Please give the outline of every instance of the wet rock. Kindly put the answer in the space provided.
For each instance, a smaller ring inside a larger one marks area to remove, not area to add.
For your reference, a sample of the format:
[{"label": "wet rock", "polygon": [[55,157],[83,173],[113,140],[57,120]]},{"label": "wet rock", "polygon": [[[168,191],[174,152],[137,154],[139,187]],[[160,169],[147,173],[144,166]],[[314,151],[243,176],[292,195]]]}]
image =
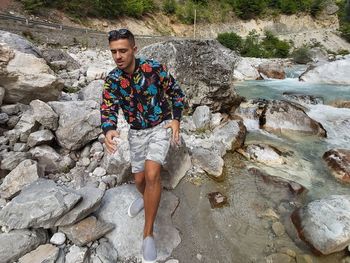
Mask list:
[{"label": "wet rock", "polygon": [[326,162],[333,176],[338,180],[344,183],[350,183],[350,150],[342,149],[333,149],[324,153],[323,158]]},{"label": "wet rock", "polygon": [[89,243],[98,239],[114,229],[114,224],[104,222],[100,220],[93,216],[91,216],[73,225],[59,227],[59,230],[67,235],[67,236],[74,244],[79,246],[83,246]]},{"label": "wet rock", "polygon": [[[141,57],[146,57],[153,58],[168,66],[171,72],[176,78],[185,93],[190,108],[194,108],[199,105],[208,105],[213,112],[229,112],[237,107],[241,101],[241,97],[235,92],[233,85],[233,72],[234,66],[239,58],[233,51],[226,48],[221,45],[215,40],[170,40],[160,43],[153,44],[143,48],[139,53]],[[191,70],[187,70],[190,63]]]},{"label": "wet rock", "polygon": [[14,169],[23,161],[31,158],[31,154],[27,152],[9,152],[5,154],[4,154],[3,158],[1,162],[1,169],[11,171]]},{"label": "wet rock", "polygon": [[37,162],[30,160],[24,160],[13,170],[6,176],[4,180],[0,186],[0,194],[1,198],[10,199],[20,191],[21,191],[23,187],[28,185],[36,181],[39,177],[40,172],[38,169]]},{"label": "wet rock", "polygon": [[45,243],[47,239],[47,234],[45,230],[41,229],[35,230],[14,230],[7,233],[0,233],[0,256],[1,262],[14,262],[22,256],[26,254],[36,248],[40,245]]},{"label": "wet rock", "polygon": [[295,101],[299,103],[309,104],[314,105],[319,104],[323,104],[324,102],[323,98],[321,97],[316,97],[312,95],[302,94],[303,93],[289,92],[284,92],[282,96],[290,100]]},{"label": "wet rock", "polygon": [[192,116],[194,124],[195,124],[197,130],[204,130],[209,129],[210,125],[211,115],[210,108],[207,106],[198,106],[195,110]]},{"label": "wet rock", "polygon": [[267,257],[265,262],[268,263],[293,263],[294,261],[295,260],[291,257],[285,254],[277,253],[273,254],[272,254]]},{"label": "wet rock", "polygon": [[282,152],[280,151],[276,148],[272,146],[263,144],[249,144],[251,145],[247,145],[241,150],[239,152],[248,159],[259,162],[264,164],[271,165],[280,164],[284,164],[285,162],[284,158],[282,156]]},{"label": "wet rock", "polygon": [[166,160],[162,170],[162,185],[167,189],[175,189],[175,188],[181,180],[186,174],[186,173],[192,166],[191,158],[185,142],[181,136],[181,143],[179,146],[175,145],[171,145],[167,154]]},{"label": "wet rock", "polygon": [[223,207],[223,206],[227,204],[227,197],[222,194],[219,192],[211,192],[213,193],[209,193],[208,196],[210,203],[212,209],[217,208]]},{"label": "wet rock", "polygon": [[34,100],[30,102],[30,106],[32,107],[34,119],[46,128],[54,131],[57,129],[58,125],[58,116],[52,109],[49,105],[42,101],[38,100]]},{"label": "wet rock", "polygon": [[70,150],[75,150],[81,148],[91,141],[97,138],[101,132],[100,127],[100,118],[99,103],[92,101],[69,101],[65,102],[50,102],[49,104],[58,115],[59,117],[59,126],[56,132],[56,137],[59,144],[64,148]]},{"label": "wet rock", "polygon": [[32,155],[33,159],[37,160],[40,168],[41,169],[46,173],[54,173],[58,172],[62,169],[64,168],[64,162],[62,156],[57,153],[53,148],[47,145],[42,145],[31,149],[30,152]]},{"label": "wet rock", "polygon": [[79,196],[82,196],[82,200],[72,209],[66,214],[62,217],[57,220],[54,226],[63,226],[73,224],[84,218],[90,214],[97,210],[101,202],[104,192],[96,188],[92,187],[84,187],[75,191]]},{"label": "wet rock", "polygon": [[[57,186],[53,181],[41,179],[24,188],[19,195],[12,199],[0,212],[0,224],[8,227],[11,229],[20,229],[32,227],[37,228],[41,227],[45,228],[49,228],[53,227],[57,219],[74,207],[75,204],[80,201],[81,196],[67,189]],[[45,206],[42,205],[45,200]]]},{"label": "wet rock", "polygon": [[104,80],[95,80],[91,82],[90,82],[88,86],[84,87],[79,93],[79,99],[87,101],[90,100],[96,101],[97,103],[101,104],[102,100],[102,95]]},{"label": "wet rock", "polygon": [[284,66],[278,63],[272,63],[266,62],[268,63],[263,63],[259,65],[258,70],[258,71],[264,80],[266,78],[281,79],[285,79],[285,72],[283,67]]},{"label": "wet rock", "polygon": [[336,100],[338,101],[333,101],[330,105],[334,107],[341,108],[350,108],[350,101]]},{"label": "wet rock", "polygon": [[[134,185],[123,185],[112,189],[107,190],[103,199],[101,207],[98,212],[95,213],[99,219],[115,224],[116,228],[105,236],[113,244],[121,258],[132,257],[141,257],[142,235],[144,224],[144,214],[141,213],[131,221],[127,214],[128,207],[131,201],[140,196]],[[158,260],[164,260],[170,256],[174,248],[178,246],[181,240],[177,229],[171,224],[171,216],[178,205],[178,199],[171,192],[163,191],[154,228],[154,232],[156,239],[158,256]]]},{"label": "wet rock", "polygon": [[321,65],[308,68],[299,78],[298,80],[313,83],[326,83],[331,84],[350,85],[350,80],[347,69],[350,67],[350,57],[342,60],[338,60],[331,62],[325,63]]},{"label": "wet rock", "polygon": [[244,143],[244,142],[246,135],[246,128],[241,120],[228,120],[230,121],[226,122],[219,126],[214,129],[212,135],[210,136],[210,140],[212,140],[215,144],[222,143],[225,147],[226,151],[232,151],[236,149],[241,147]]},{"label": "wet rock", "polygon": [[285,229],[282,223],[278,222],[274,222],[272,225],[272,229],[274,233],[277,237],[280,237],[284,235],[285,233]]},{"label": "wet rock", "polygon": [[[2,78],[2,83],[7,83],[4,87],[6,91],[4,99],[4,103],[14,103],[18,102],[27,103],[35,99],[40,99],[44,101],[56,100],[58,97],[63,87],[61,80],[57,78],[52,70],[51,70],[35,47],[26,40],[18,35],[3,31],[1,31],[0,40],[3,44],[0,46],[1,52],[5,55],[0,71]],[[12,46],[15,41],[16,46]]]},{"label": "wet rock", "polygon": [[[250,174],[256,175],[257,176],[261,178],[265,184],[270,185],[276,189],[279,188],[288,190],[288,194],[290,194],[294,196],[297,195],[307,192],[307,189],[303,186],[297,183],[280,177],[274,176],[272,176],[261,171],[255,168],[249,168],[248,170]],[[266,194],[268,194],[268,190],[266,188]]]},{"label": "wet rock", "polygon": [[27,254],[19,259],[18,263],[31,263],[35,262],[42,263],[55,263],[57,258],[59,254],[59,248],[50,244],[46,244],[40,246],[36,249]]},{"label": "wet rock", "polygon": [[84,263],[89,262],[90,257],[88,249],[86,248],[79,247],[75,245],[71,246],[73,247],[70,247],[69,251],[66,255],[65,259],[65,263]]},{"label": "wet rock", "polygon": [[331,195],[329,197],[311,202],[305,206],[294,211],[291,217],[292,221],[298,232],[300,238],[306,242],[316,253],[321,253],[326,255],[345,249],[350,243],[350,195]]},{"label": "wet rock", "polygon": [[192,160],[193,164],[198,166],[202,169],[210,176],[217,180],[222,180],[223,174],[222,175],[223,171],[224,162],[222,158],[218,155],[209,150],[202,148],[197,147],[197,148],[192,149]]},{"label": "wet rock", "polygon": [[310,255],[297,255],[296,258],[296,263],[313,263],[313,261]]},{"label": "wet rock", "polygon": [[65,234],[61,232],[58,232],[56,233],[51,237],[50,242],[52,244],[59,246],[64,244],[66,240],[66,238]]},{"label": "wet rock", "polygon": [[54,136],[50,130],[40,130],[30,134],[28,138],[27,143],[29,147],[34,147],[38,145],[45,144],[49,144],[53,141],[55,137]]}]

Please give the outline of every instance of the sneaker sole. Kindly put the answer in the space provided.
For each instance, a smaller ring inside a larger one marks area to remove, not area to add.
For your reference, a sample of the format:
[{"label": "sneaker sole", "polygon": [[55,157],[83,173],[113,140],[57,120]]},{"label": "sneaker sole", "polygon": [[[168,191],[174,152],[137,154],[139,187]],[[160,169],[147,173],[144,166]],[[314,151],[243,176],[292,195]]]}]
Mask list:
[{"label": "sneaker sole", "polygon": [[133,218],[137,215],[133,216],[130,211],[131,209],[131,204],[128,209],[128,216],[132,218]]},{"label": "sneaker sole", "polygon": [[143,260],[145,259],[142,257],[142,263],[156,263],[156,260],[152,261]]}]

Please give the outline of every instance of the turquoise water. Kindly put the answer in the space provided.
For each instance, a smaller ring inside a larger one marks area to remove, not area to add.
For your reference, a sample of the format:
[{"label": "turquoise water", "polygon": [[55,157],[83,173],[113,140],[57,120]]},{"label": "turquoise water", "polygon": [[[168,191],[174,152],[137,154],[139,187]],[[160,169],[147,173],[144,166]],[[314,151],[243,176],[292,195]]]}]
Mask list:
[{"label": "turquoise water", "polygon": [[[303,104],[306,109],[306,113],[312,118],[321,123],[327,131],[327,139],[301,136],[296,136],[292,138],[281,137],[267,132],[260,129],[249,121],[245,120],[248,131],[246,144],[259,142],[273,145],[280,148],[289,150],[293,152],[293,157],[288,166],[270,167],[259,164],[253,164],[272,174],[287,178],[293,180],[306,186],[309,190],[308,199],[311,200],[324,197],[330,194],[349,194],[350,186],[344,185],[336,181],[333,177],[322,159],[323,154],[329,149],[340,148],[350,149],[350,109],[341,108],[337,108],[322,104],[314,105]],[[260,98],[266,99],[287,100],[282,94],[285,92],[296,92],[323,98],[325,104],[338,100],[350,100],[350,86],[342,85],[312,84],[298,81],[297,76],[303,71],[302,67],[291,69],[287,76],[295,78],[287,78],[283,80],[271,80],[249,81],[239,82],[234,85],[238,93],[247,99]]]}]

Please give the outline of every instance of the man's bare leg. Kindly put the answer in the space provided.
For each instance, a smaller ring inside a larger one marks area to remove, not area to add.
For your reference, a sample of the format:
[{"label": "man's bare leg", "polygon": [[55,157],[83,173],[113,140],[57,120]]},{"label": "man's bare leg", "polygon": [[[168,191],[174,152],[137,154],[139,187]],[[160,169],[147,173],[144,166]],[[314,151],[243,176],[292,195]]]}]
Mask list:
[{"label": "man's bare leg", "polygon": [[153,226],[156,216],[160,200],[161,194],[161,183],[160,176],[161,166],[159,163],[149,160],[145,160],[145,177],[144,200],[145,219],[144,232],[144,238],[151,235],[153,236]]},{"label": "man's bare leg", "polygon": [[142,194],[140,195],[144,195],[145,185],[146,185],[145,176],[145,172],[143,171],[144,172],[134,173],[134,179],[136,186],[137,190]]}]

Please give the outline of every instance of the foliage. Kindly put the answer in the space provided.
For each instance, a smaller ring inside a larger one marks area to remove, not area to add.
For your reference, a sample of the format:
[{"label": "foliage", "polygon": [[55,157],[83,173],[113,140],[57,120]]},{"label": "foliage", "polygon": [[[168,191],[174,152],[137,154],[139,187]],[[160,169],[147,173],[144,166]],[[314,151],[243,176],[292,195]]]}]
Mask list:
[{"label": "foliage", "polygon": [[250,19],[260,15],[264,10],[266,7],[266,1],[264,0],[236,0],[235,4],[236,12],[239,17],[243,19]]},{"label": "foliage", "polygon": [[338,5],[340,9],[338,13],[338,15],[340,23],[340,29],[341,35],[346,41],[350,43],[350,0],[343,0],[339,2]]},{"label": "foliage", "polygon": [[239,52],[242,50],[243,43],[243,39],[237,34],[233,32],[228,32],[224,33],[218,34],[217,40],[223,45],[228,48],[232,50]]},{"label": "foliage", "polygon": [[285,41],[280,40],[270,32],[265,32],[265,38],[263,39],[259,36],[255,30],[252,30],[245,39],[243,39],[235,33],[225,33],[219,34],[217,38],[220,43],[229,48],[238,52],[243,56],[250,57],[258,57],[271,58],[273,57],[284,58],[288,57],[290,49],[291,48],[289,43]]},{"label": "foliage", "polygon": [[346,41],[350,43],[350,23],[344,23],[341,27],[340,29],[341,33],[341,35]]},{"label": "foliage", "polygon": [[306,64],[312,60],[310,53],[310,48],[305,45],[293,51],[292,56],[293,59],[295,63],[304,64]]},{"label": "foliage", "polygon": [[163,11],[167,14],[175,14],[176,10],[176,4],[175,0],[166,0],[163,5]]}]

